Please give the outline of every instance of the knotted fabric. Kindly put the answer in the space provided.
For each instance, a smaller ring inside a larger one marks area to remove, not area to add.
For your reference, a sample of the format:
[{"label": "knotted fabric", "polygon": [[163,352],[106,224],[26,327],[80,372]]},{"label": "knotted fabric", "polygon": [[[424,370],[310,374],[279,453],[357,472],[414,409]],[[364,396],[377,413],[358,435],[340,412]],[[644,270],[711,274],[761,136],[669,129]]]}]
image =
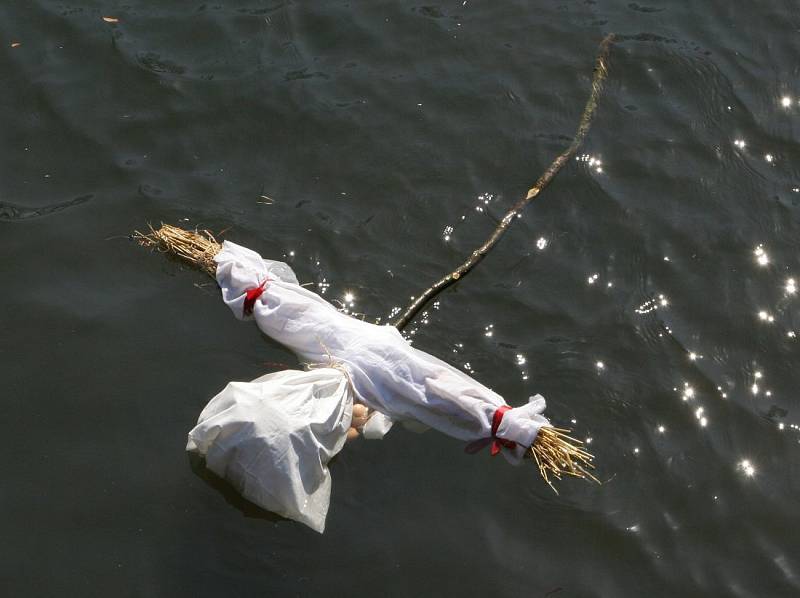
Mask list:
[{"label": "knotted fabric", "polygon": [[465,447],[465,452],[472,454],[479,452],[484,446],[490,444],[490,453],[493,457],[500,453],[502,447],[513,449],[517,446],[516,442],[506,439],[497,436],[497,432],[506,412],[512,409],[510,406],[505,405],[497,408],[493,414],[490,437],[477,440],[470,443]]},{"label": "knotted fabric", "polygon": [[263,293],[270,279],[268,277],[256,287],[245,290],[245,297],[243,307],[243,313],[245,316],[252,315],[253,309],[256,301]]}]

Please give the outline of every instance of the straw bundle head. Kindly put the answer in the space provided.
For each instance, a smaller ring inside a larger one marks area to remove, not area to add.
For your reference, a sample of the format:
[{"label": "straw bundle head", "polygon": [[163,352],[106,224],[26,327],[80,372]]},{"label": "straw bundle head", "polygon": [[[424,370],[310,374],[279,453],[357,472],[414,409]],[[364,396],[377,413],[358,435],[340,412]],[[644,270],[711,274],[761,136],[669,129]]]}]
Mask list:
[{"label": "straw bundle head", "polygon": [[535,461],[543,478],[558,495],[550,476],[559,480],[565,475],[591,480],[600,483],[598,479],[587,470],[595,468],[592,462],[593,456],[582,448],[582,442],[569,436],[569,430],[546,426],[540,429],[533,444],[528,453]]},{"label": "straw bundle head", "polygon": [[209,230],[197,230],[191,231],[169,225],[163,224],[157,231],[150,225],[150,232],[145,234],[138,231],[134,232],[134,237],[142,246],[155,248],[161,251],[175,255],[206,271],[210,276],[215,277],[216,273],[216,264],[213,257],[221,250],[221,245]]}]

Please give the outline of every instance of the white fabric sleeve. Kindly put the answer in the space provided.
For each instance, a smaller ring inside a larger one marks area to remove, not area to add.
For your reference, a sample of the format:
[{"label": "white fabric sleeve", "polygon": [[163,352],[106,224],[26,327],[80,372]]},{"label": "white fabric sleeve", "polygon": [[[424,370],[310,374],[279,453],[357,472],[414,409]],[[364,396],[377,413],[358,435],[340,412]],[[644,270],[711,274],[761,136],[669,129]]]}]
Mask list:
[{"label": "white fabric sleeve", "polygon": [[[277,279],[267,283],[253,306],[253,317],[260,330],[296,353],[301,360],[312,364],[334,362],[347,370],[358,401],[396,421],[413,420],[461,440],[469,441],[490,437],[493,413],[507,402],[502,397],[455,367],[409,345],[395,327],[371,324],[343,313],[312,291],[296,284]],[[226,241],[215,259],[218,263],[217,278],[225,302],[238,318],[242,318],[244,294],[263,282],[269,266],[256,253]],[[540,429],[548,421],[541,415],[545,400],[539,396],[533,403],[506,412],[497,436],[519,443],[515,450],[502,449],[503,456],[512,463],[518,463]]]},{"label": "white fabric sleeve", "polygon": [[[266,280],[273,280],[293,285],[299,285],[297,278],[290,266],[283,262],[262,259],[260,255],[253,251],[229,241],[224,241],[221,251],[214,257],[218,264],[216,277],[218,282],[225,280],[225,287],[220,283],[223,294],[223,299],[233,310],[237,318],[246,319],[243,311],[245,291],[259,285]],[[233,309],[234,304],[239,309]]]},{"label": "white fabric sleeve", "polygon": [[394,423],[392,419],[380,412],[374,411],[362,428],[362,434],[364,438],[369,440],[378,439],[383,439],[392,427]]},{"label": "white fabric sleeve", "polygon": [[538,394],[529,398],[529,402],[525,405],[510,410],[506,412],[498,428],[497,436],[511,440],[517,443],[517,447],[514,451],[515,457],[514,462],[519,462],[524,455],[524,450],[532,445],[540,429],[544,426],[550,425],[548,420],[541,414],[546,406],[545,398]]},{"label": "white fabric sleeve", "polygon": [[269,374],[248,383],[233,382],[210,401],[200,415],[197,426],[189,432],[187,448],[204,456],[209,469],[232,484],[245,498],[265,509],[306,524],[317,532],[323,533],[330,500],[331,478],[327,464],[342,448],[351,422],[353,399],[347,376],[339,369],[319,368],[307,372],[290,370]]}]

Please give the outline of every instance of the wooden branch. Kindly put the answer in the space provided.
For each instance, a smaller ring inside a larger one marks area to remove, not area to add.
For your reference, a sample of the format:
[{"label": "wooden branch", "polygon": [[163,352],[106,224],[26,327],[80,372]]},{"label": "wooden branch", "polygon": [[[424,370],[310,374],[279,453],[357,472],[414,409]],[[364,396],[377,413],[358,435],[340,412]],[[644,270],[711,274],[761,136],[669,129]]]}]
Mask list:
[{"label": "wooden branch", "polygon": [[427,289],[407,307],[402,316],[393,323],[399,330],[403,329],[429,301],[468,273],[481,261],[503,236],[513,221],[533,198],[539,195],[561,169],[574,155],[584,140],[590,127],[608,70],[607,62],[611,46],[615,38],[614,34],[609,34],[601,42],[596,60],[590,94],[582,114],[577,131],[570,145],[560,154],[555,159],[529,190],[506,214],[486,241],[472,253],[466,261]]}]

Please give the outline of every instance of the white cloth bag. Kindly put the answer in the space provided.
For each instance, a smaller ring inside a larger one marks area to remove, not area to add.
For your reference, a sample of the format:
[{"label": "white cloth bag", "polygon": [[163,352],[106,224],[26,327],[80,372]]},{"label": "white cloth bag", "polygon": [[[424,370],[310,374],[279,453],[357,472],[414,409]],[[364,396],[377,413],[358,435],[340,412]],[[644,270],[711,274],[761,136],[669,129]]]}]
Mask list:
[{"label": "white cloth bag", "polygon": [[187,449],[203,455],[210,470],[229,481],[246,499],[270,511],[306,524],[319,533],[323,532],[330,501],[331,479],[327,464],[342,448],[352,417],[353,397],[346,374],[336,368],[319,368],[306,371],[289,370],[265,375],[251,382],[232,382],[210,401],[200,415],[197,426],[189,433]]}]

